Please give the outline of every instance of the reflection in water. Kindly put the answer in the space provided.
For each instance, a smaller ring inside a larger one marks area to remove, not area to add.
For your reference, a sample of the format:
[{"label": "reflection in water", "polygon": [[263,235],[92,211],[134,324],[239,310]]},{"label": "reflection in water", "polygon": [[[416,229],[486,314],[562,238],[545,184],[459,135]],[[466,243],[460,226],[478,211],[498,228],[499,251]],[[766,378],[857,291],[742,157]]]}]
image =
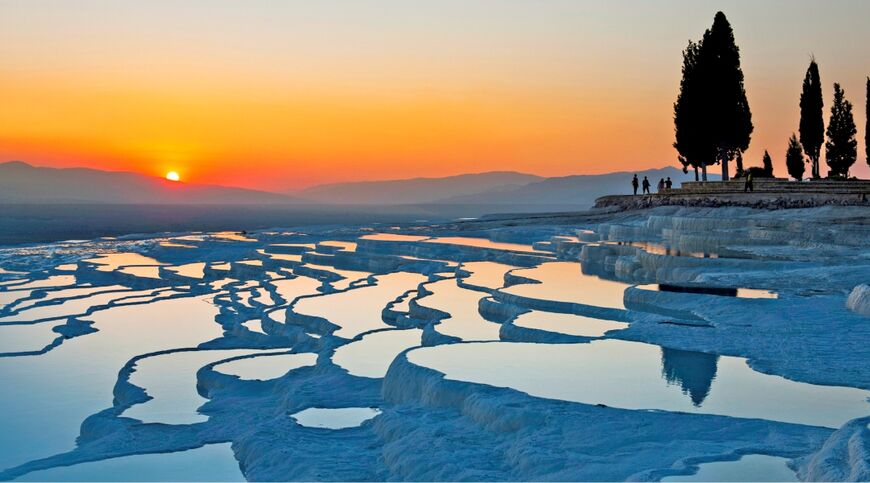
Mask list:
[{"label": "reflection in water", "polygon": [[689,395],[694,405],[699,408],[709,393],[716,374],[719,355],[673,349],[662,347],[662,375],[668,383],[681,386],[683,393]]},{"label": "reflection in water", "polygon": [[767,290],[743,288],[691,286],[665,284],[648,284],[636,286],[637,288],[647,290],[667,292],[685,293],[711,295],[744,298],[763,298],[774,299],[778,298],[778,294]]},{"label": "reflection in water", "polygon": [[[567,344],[547,344],[492,342],[473,342],[412,349],[406,354],[409,362],[441,372],[449,379],[513,388],[533,396],[629,409],[653,409],[760,419],[838,428],[851,419],[870,414],[869,391],[852,388],[808,384],[757,372],[750,368],[745,359],[721,355],[717,363],[716,376],[706,397],[698,404],[678,386],[666,383],[662,376],[660,347],[656,345],[608,339],[601,339],[589,343]],[[688,367],[675,371],[691,388],[704,386],[695,375],[689,376],[695,370]],[[670,359],[669,364],[681,365],[680,359]]]}]

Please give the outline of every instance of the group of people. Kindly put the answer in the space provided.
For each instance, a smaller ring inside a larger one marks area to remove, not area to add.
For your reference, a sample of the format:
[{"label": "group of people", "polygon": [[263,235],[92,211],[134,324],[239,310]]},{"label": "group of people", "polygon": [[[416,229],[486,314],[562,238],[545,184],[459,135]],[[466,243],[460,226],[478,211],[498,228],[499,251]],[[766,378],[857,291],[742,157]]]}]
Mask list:
[{"label": "group of people", "polygon": [[[641,184],[636,174],[635,174],[632,180],[632,184],[634,195],[636,195],[639,187],[642,185],[643,194],[650,194],[650,189],[651,185],[647,177],[645,175]],[[657,191],[660,192],[664,189],[672,189],[672,182],[670,177],[665,178],[667,179],[662,178],[658,183],[657,187]]]}]

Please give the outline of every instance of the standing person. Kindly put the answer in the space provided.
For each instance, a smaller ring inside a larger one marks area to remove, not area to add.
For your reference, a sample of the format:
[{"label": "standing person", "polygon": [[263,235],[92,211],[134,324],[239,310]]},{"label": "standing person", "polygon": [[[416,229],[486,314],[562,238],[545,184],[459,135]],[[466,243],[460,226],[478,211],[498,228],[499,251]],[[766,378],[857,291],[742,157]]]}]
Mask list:
[{"label": "standing person", "polygon": [[667,177],[666,181],[665,182],[665,188],[669,190],[672,189],[672,181],[670,177]]},{"label": "standing person", "polygon": [[639,184],[637,176],[635,173],[631,182],[633,189],[634,195],[636,195],[638,190]]},{"label": "standing person", "polygon": [[642,183],[643,193],[646,194],[650,194],[650,183],[647,177],[648,176],[645,176]]},{"label": "standing person", "polygon": [[657,187],[657,192],[662,192],[665,186],[665,181],[663,178],[658,182]]},{"label": "standing person", "polygon": [[753,176],[751,172],[747,175],[744,187],[744,192],[752,192],[753,190]]}]

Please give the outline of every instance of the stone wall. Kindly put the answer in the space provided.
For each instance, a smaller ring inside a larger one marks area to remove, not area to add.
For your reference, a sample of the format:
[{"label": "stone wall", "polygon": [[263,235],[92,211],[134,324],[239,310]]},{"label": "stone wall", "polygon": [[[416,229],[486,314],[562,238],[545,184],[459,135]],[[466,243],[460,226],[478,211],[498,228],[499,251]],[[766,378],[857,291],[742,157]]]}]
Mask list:
[{"label": "stone wall", "polygon": [[649,195],[618,195],[601,197],[596,200],[595,208],[638,209],[669,205],[706,207],[735,206],[768,209],[805,208],[829,205],[847,205],[870,206],[870,181],[862,180],[848,181],[818,180],[798,182],[775,179],[755,179],[753,192],[744,193],[744,180],[738,180],[707,182],[687,182],[677,189],[672,189]]}]

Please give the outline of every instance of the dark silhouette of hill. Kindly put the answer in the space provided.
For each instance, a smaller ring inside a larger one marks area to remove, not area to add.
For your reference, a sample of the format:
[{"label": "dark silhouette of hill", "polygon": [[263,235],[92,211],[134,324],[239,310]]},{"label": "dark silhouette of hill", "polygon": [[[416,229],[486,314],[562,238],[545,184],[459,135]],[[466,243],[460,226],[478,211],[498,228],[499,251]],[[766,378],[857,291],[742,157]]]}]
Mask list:
[{"label": "dark silhouette of hill", "polygon": [[[694,181],[694,173],[685,174],[679,169],[671,167],[633,172],[620,172],[598,175],[578,175],[562,177],[547,178],[520,186],[493,189],[473,194],[442,199],[437,203],[487,204],[500,205],[540,205],[547,204],[576,205],[581,208],[587,208],[593,205],[596,198],[607,195],[620,194],[631,194],[631,176],[636,173],[641,181],[646,175],[649,179],[654,191],[659,179],[670,177],[676,188],[683,181]],[[709,175],[710,179],[717,178]]]},{"label": "dark silhouette of hill", "polygon": [[35,167],[19,160],[0,164],[0,203],[27,203],[31,204],[62,203],[180,204],[272,204],[291,203],[301,201],[288,196],[249,189],[173,182],[159,178],[126,172],[114,172],[83,168],[53,168]]},{"label": "dark silhouette of hill", "polygon": [[538,176],[514,172],[489,172],[436,178],[418,178],[399,180],[342,183],[320,185],[290,194],[316,202],[338,204],[420,204],[436,202],[442,199],[475,194],[491,190],[513,188],[544,179]]}]

